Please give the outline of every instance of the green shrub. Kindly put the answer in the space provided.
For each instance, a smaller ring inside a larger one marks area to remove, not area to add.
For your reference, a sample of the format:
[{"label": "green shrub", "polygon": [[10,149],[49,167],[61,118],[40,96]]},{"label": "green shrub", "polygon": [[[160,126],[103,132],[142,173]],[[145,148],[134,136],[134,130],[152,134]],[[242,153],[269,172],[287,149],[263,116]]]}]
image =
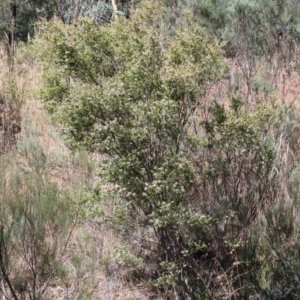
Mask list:
[{"label": "green shrub", "polygon": [[[121,200],[127,202],[128,216],[135,224],[135,218],[145,231],[151,229],[157,246],[150,251],[152,256],[157,256],[157,266],[161,274],[168,272],[160,262],[175,263],[182,271],[183,278],[189,279],[187,261],[203,246],[201,241],[212,219],[200,213],[189,209],[191,192],[194,180],[191,166],[184,149],[190,117],[199,106],[210,82],[220,77],[224,69],[220,59],[220,46],[214,41],[205,36],[201,29],[193,23],[193,30],[180,29],[170,41],[162,33],[164,9],[156,4],[146,3],[144,7],[133,14],[131,20],[120,18],[107,27],[98,27],[90,20],[82,20],[75,26],[63,26],[54,22],[40,24],[41,33],[35,42],[40,58],[44,62],[47,69],[44,96],[46,106],[56,119],[66,126],[69,145],[86,148],[109,156],[102,174],[113,185]],[[192,288],[176,275],[176,283],[185,288],[182,294],[193,294]],[[61,87],[66,76],[75,84],[69,84],[66,89]],[[148,248],[148,240],[144,248]]]},{"label": "green shrub", "polygon": [[[266,297],[273,286],[278,271],[287,260],[274,264],[276,254],[268,256],[278,246],[278,252],[291,258],[296,270],[293,258],[282,246],[271,220],[276,219],[286,234],[296,229],[283,192],[286,187],[279,184],[282,173],[275,171],[283,160],[282,136],[277,127],[283,124],[283,113],[271,103],[246,103],[238,97],[230,99],[230,106],[216,102],[205,105],[203,100],[213,82],[222,78],[226,71],[221,59],[223,46],[207,36],[188,14],[182,14],[182,26],[176,26],[172,35],[166,34],[166,10],[156,3],[145,2],[143,6],[132,14],[130,20],[120,17],[106,27],[99,27],[92,21],[84,19],[69,27],[55,22],[39,23],[39,32],[34,43],[37,55],[45,71],[45,80],[42,94],[46,107],[56,121],[64,125],[64,131],[68,145],[73,148],[82,148],[102,154],[100,175],[110,188],[111,199],[115,204],[113,216],[105,216],[124,238],[125,246],[119,248],[119,257],[124,265],[145,278],[169,297],[180,299],[249,299],[253,297]],[[256,17],[257,3],[247,4],[239,3],[234,11],[247,19]],[[267,95],[272,87],[250,82]],[[293,191],[298,183],[289,179],[288,190]],[[290,276],[288,272],[281,279],[281,285],[285,284]],[[252,52],[261,55],[263,50],[257,46]],[[104,190],[90,197],[97,201]],[[155,267],[147,273],[147,264]],[[292,139],[286,127],[283,132]],[[283,211],[289,218],[285,221]],[[298,281],[293,279],[290,287]],[[290,146],[295,150],[295,142]]]}]

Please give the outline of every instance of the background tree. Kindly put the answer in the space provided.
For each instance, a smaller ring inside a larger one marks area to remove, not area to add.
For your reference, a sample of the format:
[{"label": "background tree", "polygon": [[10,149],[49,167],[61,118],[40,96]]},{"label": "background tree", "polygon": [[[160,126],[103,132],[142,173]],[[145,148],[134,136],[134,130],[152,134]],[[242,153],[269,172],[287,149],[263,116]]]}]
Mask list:
[{"label": "background tree", "polygon": [[[17,39],[26,41],[29,33],[32,37],[34,33],[34,23],[42,17],[49,21],[55,14],[63,21],[61,22],[70,24],[73,20],[77,20],[79,16],[91,17],[99,20],[103,18],[103,22],[109,22],[114,10],[118,13],[125,12],[128,16],[131,5],[132,5],[130,0],[115,1],[107,0],[90,0],[86,1],[78,0],[51,0],[47,1],[31,0],[3,0],[0,5],[0,31],[3,33],[2,38],[6,38],[8,45],[11,41],[13,31]],[[107,15],[109,10],[111,16]]]}]

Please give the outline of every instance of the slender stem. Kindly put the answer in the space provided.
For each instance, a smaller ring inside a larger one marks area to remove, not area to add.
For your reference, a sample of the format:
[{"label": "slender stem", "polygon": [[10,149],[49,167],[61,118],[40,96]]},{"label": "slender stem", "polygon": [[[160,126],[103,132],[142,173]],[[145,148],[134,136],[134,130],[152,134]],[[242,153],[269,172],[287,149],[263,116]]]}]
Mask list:
[{"label": "slender stem", "polygon": [[9,288],[11,293],[14,300],[18,300],[18,298],[11,283],[8,275],[2,253],[7,253],[5,247],[4,237],[3,226],[1,226],[0,231],[1,236],[0,237],[0,266],[2,274],[3,277]]}]

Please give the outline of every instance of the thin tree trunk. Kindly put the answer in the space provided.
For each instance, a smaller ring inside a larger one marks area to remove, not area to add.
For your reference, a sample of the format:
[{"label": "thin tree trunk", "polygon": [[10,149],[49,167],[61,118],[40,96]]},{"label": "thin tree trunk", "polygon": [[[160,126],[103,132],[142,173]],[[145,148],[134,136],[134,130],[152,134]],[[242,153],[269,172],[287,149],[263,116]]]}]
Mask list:
[{"label": "thin tree trunk", "polygon": [[80,11],[81,4],[81,0],[78,0],[76,6],[74,17],[74,21],[75,23],[78,19]]},{"label": "thin tree trunk", "polygon": [[111,0],[113,9],[115,14],[116,14],[116,13],[118,10],[118,8],[115,0]]},{"label": "thin tree trunk", "polygon": [[9,32],[8,33],[8,42],[7,46],[8,60],[10,70],[13,70],[14,57],[15,39],[15,32],[16,22],[17,6],[15,2],[11,2],[9,7],[10,9],[10,24],[11,28]]},{"label": "thin tree trunk", "polygon": [[60,17],[60,18],[65,25],[65,19],[64,19],[62,7],[61,2],[60,0],[54,0],[54,2],[56,6],[56,8]]}]

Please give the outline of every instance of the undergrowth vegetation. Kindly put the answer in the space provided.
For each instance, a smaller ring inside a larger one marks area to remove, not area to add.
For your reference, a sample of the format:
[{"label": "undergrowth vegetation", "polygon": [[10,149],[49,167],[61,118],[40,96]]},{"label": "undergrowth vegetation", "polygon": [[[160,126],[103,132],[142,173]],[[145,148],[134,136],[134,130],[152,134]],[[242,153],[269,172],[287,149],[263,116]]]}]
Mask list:
[{"label": "undergrowth vegetation", "polygon": [[67,24],[56,18],[36,23],[34,40],[27,45],[18,44],[13,62],[6,63],[4,53],[0,97],[1,163],[0,256],[1,294],[7,299],[111,299],[115,296],[124,299],[298,299],[300,294],[299,270],[300,174],[298,91],[294,84],[298,79],[299,34],[298,3],[291,0],[284,7],[282,1],[167,1],[144,1],[136,8],[136,1],[116,1],[124,10],[112,15],[105,25],[87,15],[77,15]]}]

